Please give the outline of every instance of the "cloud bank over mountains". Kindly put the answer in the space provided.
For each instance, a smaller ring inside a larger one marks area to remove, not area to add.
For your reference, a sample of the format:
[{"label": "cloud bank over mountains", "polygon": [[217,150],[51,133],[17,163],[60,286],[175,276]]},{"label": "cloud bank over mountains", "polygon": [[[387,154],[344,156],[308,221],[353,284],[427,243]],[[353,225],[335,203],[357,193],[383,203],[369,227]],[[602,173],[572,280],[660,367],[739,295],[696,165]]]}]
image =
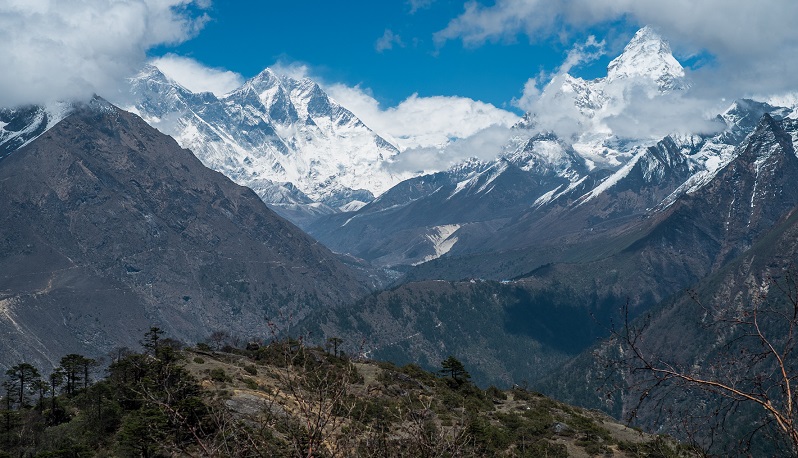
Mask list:
[{"label": "cloud bank over mountains", "polygon": [[464,97],[442,96],[421,97],[417,93],[412,95],[394,107],[383,108],[367,89],[363,89],[358,86],[352,87],[341,84],[334,84],[325,88],[332,97],[348,108],[373,129],[398,146],[400,150],[415,148],[442,146],[455,139],[466,138],[484,129],[495,126],[509,127],[520,119],[517,115],[489,104]]},{"label": "cloud bank over mountains", "polygon": [[269,67],[277,73],[296,79],[309,78],[318,83],[331,97],[351,111],[370,128],[402,150],[417,148],[427,148],[443,146],[454,140],[466,138],[485,129],[495,127],[510,127],[520,119],[518,115],[490,104],[466,97],[450,96],[432,96],[424,97],[417,94],[412,94],[394,107],[384,107],[375,97],[370,89],[358,85],[352,86],[337,82],[326,81],[323,77],[316,75],[311,67],[301,63],[281,61]]},{"label": "cloud bank over mountains", "polygon": [[[280,61],[269,67],[276,73],[295,79],[309,78],[319,84],[332,98],[352,112],[370,128],[404,152],[392,167],[393,172],[439,171],[473,156],[491,160],[509,137],[510,127],[519,121],[520,116],[490,104],[465,97],[447,96],[436,96],[424,97],[414,93],[394,107],[383,107],[370,90],[359,85],[351,86],[337,82],[330,82],[315,74],[310,66],[295,62]],[[220,95],[239,87],[243,82],[241,76],[232,72],[204,67],[194,60],[172,55],[166,56],[152,61],[163,73],[193,92],[205,90]],[[446,151],[442,152],[443,146],[450,146]]]},{"label": "cloud bank over mountains", "polygon": [[553,2],[545,0],[497,0],[491,7],[475,2],[466,3],[463,13],[450,21],[446,27],[434,35],[440,46],[449,41],[460,40],[466,46],[480,46],[488,42],[505,42],[517,40],[518,35],[525,35],[534,43],[577,30],[584,31],[616,21],[630,21],[640,26],[653,24],[677,49],[677,55],[688,56],[704,52],[713,56],[712,65],[705,66],[692,77],[696,83],[696,89],[715,96],[741,96],[770,94],[794,89],[794,75],[798,69],[798,61],[784,57],[798,55],[798,30],[793,26],[798,13],[798,3],[791,0],[772,0],[762,3],[739,0],[707,0],[699,2],[688,0],[659,1],[655,0],[573,0],[565,2]]},{"label": "cloud bank over mountains", "polygon": [[210,18],[203,10],[209,6],[209,0],[4,0],[0,5],[0,59],[6,71],[0,73],[0,106],[51,102],[57,100],[84,99],[96,94],[113,94],[124,83],[124,79],[142,67],[146,60],[146,52],[157,45],[179,43],[194,37]]},{"label": "cloud bank over mountains", "polygon": [[[573,0],[565,2],[538,0],[467,1],[462,12],[432,37],[440,46],[457,41],[468,47],[517,41],[523,35],[533,42],[559,41],[572,44],[574,36],[589,34],[582,42],[574,43],[558,68],[543,70],[518,86],[518,98],[506,102],[520,110],[538,113],[538,127],[567,137],[578,133],[586,124],[584,114],[560,99],[547,96],[547,88],[562,85],[571,70],[618,51],[603,33],[619,24],[650,24],[673,45],[678,57],[707,56],[702,65],[687,71],[690,90],[653,95],[646,85],[607,84],[604,88],[610,96],[625,102],[598,117],[602,127],[621,137],[661,137],[672,132],[689,133],[710,132],[718,128],[712,118],[735,98],[781,96],[782,100],[794,90],[798,61],[789,57],[798,54],[798,30],[792,24],[798,13],[798,1],[772,0],[763,5],[739,0],[674,1],[666,3],[650,0]],[[209,21],[210,0],[6,0],[0,4],[0,60],[9,71],[0,72],[0,106],[51,102],[56,100],[85,99],[96,93],[113,100],[128,77],[139,71],[148,60],[147,52],[158,46],[176,44],[193,38]],[[404,152],[392,166],[399,171],[440,170],[469,157],[491,159],[510,135],[509,128],[520,119],[517,113],[464,96],[424,96],[413,93],[394,106],[385,106],[366,85],[324,80],[309,65],[279,62],[271,68],[293,78],[309,77],[320,84],[328,94],[359,117],[364,123]],[[240,86],[246,78],[224,68],[210,68],[190,57],[166,54],[148,61],[194,93],[208,91],[220,96]],[[388,27],[374,45],[374,53],[405,45],[403,39]],[[435,8],[435,0],[409,0],[404,3],[410,14]]]}]

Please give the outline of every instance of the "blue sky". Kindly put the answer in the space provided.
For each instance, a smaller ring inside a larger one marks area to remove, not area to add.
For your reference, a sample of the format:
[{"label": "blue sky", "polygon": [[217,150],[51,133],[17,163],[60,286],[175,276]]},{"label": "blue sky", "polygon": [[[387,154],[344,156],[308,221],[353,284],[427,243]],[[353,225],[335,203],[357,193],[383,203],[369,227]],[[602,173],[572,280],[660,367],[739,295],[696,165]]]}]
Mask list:
[{"label": "blue sky", "polygon": [[[435,42],[434,34],[446,28],[449,22],[464,11],[464,1],[440,0],[414,8],[411,3],[399,0],[378,2],[358,0],[335,2],[324,0],[305,0],[289,2],[250,2],[244,9],[236,2],[216,2],[206,12],[211,18],[198,36],[177,46],[161,46],[150,51],[151,57],[171,53],[192,58],[210,67],[222,68],[250,77],[278,61],[304,64],[312,67],[313,74],[327,80],[368,87],[382,104],[394,106],[415,92],[423,97],[437,95],[469,97],[509,108],[511,99],[520,97],[525,81],[543,71],[550,72],[561,64],[571,46],[569,42],[583,38],[585,32],[575,34],[563,42],[554,36],[532,42],[523,34],[478,46],[465,46],[459,41]],[[596,65],[580,69],[585,76],[599,76],[610,59],[606,57]],[[617,27],[627,40],[634,32],[635,25]]]},{"label": "blue sky", "polygon": [[[565,61],[567,56],[583,58],[592,52],[599,58],[568,70],[573,74],[590,78],[602,76],[606,65],[640,26],[651,25],[670,42],[677,58],[692,63],[690,101],[697,111],[716,109],[719,103],[736,98],[797,92],[794,75],[798,73],[798,2],[791,0],[668,0],[451,0],[335,1],[325,0],[241,2],[217,0],[3,0],[0,5],[0,61],[6,71],[0,72],[0,107],[88,97],[95,93],[113,100],[125,91],[125,81],[155,57],[172,66],[170,75],[186,86],[222,91],[272,65],[315,79],[359,115],[369,116],[384,129],[416,118],[413,135],[463,136],[492,124],[509,124],[520,112],[513,100],[534,98]],[[586,52],[581,46],[592,38],[599,45]]]}]

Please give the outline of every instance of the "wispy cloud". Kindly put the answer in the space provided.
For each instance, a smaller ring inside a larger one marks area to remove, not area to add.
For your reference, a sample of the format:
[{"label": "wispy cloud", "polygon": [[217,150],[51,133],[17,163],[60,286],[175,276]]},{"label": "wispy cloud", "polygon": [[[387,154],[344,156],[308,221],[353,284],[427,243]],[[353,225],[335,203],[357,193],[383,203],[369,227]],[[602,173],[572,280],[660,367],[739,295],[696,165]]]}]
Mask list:
[{"label": "wispy cloud", "polygon": [[513,105],[527,112],[533,111],[535,102],[539,99],[542,93],[541,87],[542,87],[546,84],[545,77],[547,76],[542,71],[538,76],[530,78],[526,81],[522,90],[522,95],[520,98],[511,100]]},{"label": "wispy cloud", "polygon": [[[278,74],[286,76],[297,80],[305,78],[313,78],[310,66],[304,63],[282,59],[269,67]],[[314,78],[318,83],[322,83],[322,78]]]},{"label": "wispy cloud", "polygon": [[584,101],[576,98],[583,96],[570,88],[572,84],[582,85],[591,83],[572,78],[564,73],[558,73],[540,90],[535,79],[529,81],[522,98],[515,103],[534,114],[536,129],[555,132],[562,138],[577,141],[586,131],[603,135],[612,134],[621,138],[644,140],[658,140],[670,134],[707,134],[717,132],[723,128],[715,116],[729,105],[722,99],[707,99],[685,91],[661,92],[655,81],[644,77],[636,77],[601,83],[592,90],[600,90],[605,102],[591,114],[582,111],[579,107]]},{"label": "wispy cloud", "polygon": [[[296,79],[309,78],[316,82],[336,101],[351,111],[371,129],[403,150],[418,150],[405,157],[401,163],[396,165],[397,169],[406,167],[408,171],[418,164],[411,164],[410,157],[417,157],[419,162],[424,154],[423,149],[428,148],[438,152],[427,157],[435,159],[424,170],[437,170],[438,165],[448,167],[456,160],[472,157],[496,156],[503,144],[492,142],[493,147],[488,149],[488,139],[499,139],[498,129],[507,129],[520,119],[517,115],[490,104],[465,97],[449,96],[422,97],[414,93],[395,106],[383,107],[370,90],[359,85],[351,85],[329,81],[315,73],[312,67],[302,62],[282,60],[269,67],[277,73]],[[238,75],[218,69],[205,68],[199,62],[176,56],[167,56],[154,62],[160,67],[161,63],[176,65],[177,71],[162,71],[179,83],[193,91],[192,84],[203,83],[205,90],[209,90],[210,82],[220,85],[222,93],[233,89],[226,84],[234,84]],[[452,158],[440,157],[440,150],[445,145],[455,145],[447,154],[452,154]],[[482,133],[482,140],[463,141],[487,129],[489,133]],[[481,143],[481,152],[464,152],[469,148],[476,150]]]},{"label": "wispy cloud", "polygon": [[240,74],[227,70],[208,67],[193,59],[172,54],[167,55],[154,59],[151,63],[159,68],[163,73],[193,92],[211,92],[217,95],[223,95],[243,85],[244,79]]},{"label": "wispy cloud", "polygon": [[408,3],[410,6],[410,14],[414,14],[421,9],[427,8],[433,4],[436,0],[409,0]]},{"label": "wispy cloud", "polygon": [[438,147],[420,146],[407,149],[393,158],[392,162],[385,166],[394,173],[413,172],[432,173],[448,169],[453,166],[466,160],[474,158],[485,161],[494,160],[511,138],[519,133],[507,126],[499,125],[490,125],[466,137],[453,140],[444,147]]},{"label": "wispy cloud", "polygon": [[576,66],[590,62],[605,54],[605,44],[591,36],[583,43],[578,43],[569,51],[565,60],[552,74],[541,73],[526,82],[521,98],[513,100],[514,105],[534,114],[536,129],[555,132],[562,138],[582,141],[586,132],[599,133],[599,136],[612,134],[622,138],[642,140],[658,140],[669,134],[702,134],[716,132],[723,128],[716,120],[716,115],[726,107],[727,103],[722,99],[708,98],[689,90],[661,91],[656,81],[646,76],[632,76],[610,80],[602,79],[589,82],[572,76],[568,73]]},{"label": "wispy cloud", "polygon": [[518,116],[487,103],[463,97],[450,97],[444,96],[420,97],[415,93],[394,107],[382,108],[369,90],[338,84],[327,87],[329,94],[352,111],[370,127],[382,136],[397,145],[402,152],[386,165],[393,173],[414,172],[432,173],[445,170],[464,160],[472,158],[491,160],[498,156],[513,134],[510,127],[518,122]]},{"label": "wispy cloud", "polygon": [[209,17],[200,10],[209,6],[207,0],[6,0],[0,3],[0,59],[6,71],[0,72],[0,107],[89,97],[95,93],[109,95],[115,93],[125,80],[145,63],[147,50],[160,44],[174,44],[190,39],[201,29]]},{"label": "wispy cloud", "polygon": [[746,0],[707,0],[699,2],[684,0],[665,2],[654,0],[574,0],[566,2],[555,2],[544,0],[498,0],[488,7],[474,1],[467,3],[463,13],[449,22],[447,27],[434,35],[439,45],[452,40],[461,40],[465,46],[479,46],[484,43],[511,40],[520,33],[526,34],[533,42],[558,36],[563,30],[586,29],[622,19],[642,26],[648,24],[656,26],[683,56],[703,51],[714,55],[714,64],[693,75],[697,89],[715,95],[741,96],[756,93],[770,93],[792,89],[795,85],[793,76],[798,72],[798,60],[784,57],[798,55],[798,28],[794,27],[794,21],[798,14],[798,2],[791,0],[771,0],[766,5]]},{"label": "wispy cloud", "polygon": [[553,81],[556,75],[562,75],[569,72],[574,68],[592,62],[606,54],[605,45],[605,40],[599,41],[592,35],[583,43],[576,43],[569,51],[564,62],[551,74],[542,71],[537,75],[527,80],[522,90],[522,97],[512,100],[513,105],[525,111],[535,111],[535,103],[542,94],[542,88],[546,86],[550,81]]},{"label": "wispy cloud", "polygon": [[384,33],[375,43],[375,48],[377,52],[381,53],[387,50],[391,50],[395,46],[404,47],[404,44],[400,36],[396,34],[390,29],[385,29]]},{"label": "wispy cloud", "polygon": [[569,72],[575,67],[595,61],[606,54],[605,45],[605,40],[597,41],[596,37],[592,35],[583,43],[576,43],[568,53],[565,62],[557,69],[561,73],[565,73]]},{"label": "wispy cloud", "polygon": [[638,86],[632,86],[625,94],[624,108],[615,113],[606,116],[602,120],[615,134],[622,138],[644,138],[659,139],[673,133],[688,134],[708,134],[720,131],[725,127],[722,122],[717,119],[716,115],[726,108],[726,103],[693,97],[678,91],[651,97],[649,92]]}]

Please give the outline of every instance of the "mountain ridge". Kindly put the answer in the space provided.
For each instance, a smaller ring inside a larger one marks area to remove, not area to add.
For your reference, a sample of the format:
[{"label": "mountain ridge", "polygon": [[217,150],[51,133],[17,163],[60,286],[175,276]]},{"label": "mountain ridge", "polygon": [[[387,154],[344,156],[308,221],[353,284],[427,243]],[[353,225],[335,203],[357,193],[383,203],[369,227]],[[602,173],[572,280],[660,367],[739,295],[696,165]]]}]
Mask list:
[{"label": "mountain ridge", "polygon": [[[224,96],[217,97],[210,94],[193,94],[169,79],[154,67],[148,67],[131,80],[131,94],[124,106],[128,106],[155,126],[174,136],[181,145],[190,149],[208,166],[224,173],[235,181],[252,188],[279,211],[285,206],[287,213],[306,211],[304,216],[310,218],[319,213],[332,213],[354,201],[369,201],[400,180],[381,165],[399,152],[396,148],[373,132],[346,108],[329,98],[316,83],[306,78],[298,80],[278,74],[268,68]],[[161,100],[176,99],[166,107]],[[300,216],[293,221],[302,224],[304,219]],[[164,89],[162,81],[168,82]]]},{"label": "mountain ridge", "polygon": [[89,105],[82,106],[28,145],[0,161],[0,188],[6,199],[0,204],[3,232],[0,252],[1,330],[5,342],[0,359],[6,364],[12,355],[26,355],[29,360],[43,357],[57,348],[94,355],[134,343],[134,336],[155,323],[182,340],[195,341],[223,324],[243,334],[263,332],[268,318],[296,321],[315,308],[340,306],[367,292],[355,273],[341,264],[332,253],[270,210],[250,189],[236,185],[221,174],[203,167],[196,157],[134,115],[126,113],[97,98]]}]

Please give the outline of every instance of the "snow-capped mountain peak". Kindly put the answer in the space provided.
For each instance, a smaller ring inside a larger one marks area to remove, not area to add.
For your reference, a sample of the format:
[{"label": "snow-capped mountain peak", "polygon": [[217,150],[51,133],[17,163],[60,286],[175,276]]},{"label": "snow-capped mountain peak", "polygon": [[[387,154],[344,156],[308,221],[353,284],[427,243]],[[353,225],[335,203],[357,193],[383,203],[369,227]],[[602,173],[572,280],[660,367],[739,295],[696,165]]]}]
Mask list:
[{"label": "snow-capped mountain peak", "polygon": [[196,95],[163,73],[156,67],[152,65],[146,65],[140,72],[128,80],[130,87],[131,96],[136,100],[139,109],[130,110],[138,114],[145,113],[151,118],[161,120],[170,113],[180,112],[187,109],[187,101],[194,98],[213,95],[208,93]]},{"label": "snow-capped mountain peak", "polygon": [[132,79],[147,80],[153,82],[158,82],[168,84],[166,83],[177,85],[179,84],[169,78],[155,66],[150,64],[146,64]]},{"label": "snow-capped mountain peak", "polygon": [[355,201],[368,202],[406,177],[390,174],[382,164],[398,153],[397,149],[368,128],[351,112],[330,98],[318,84],[307,78],[294,79],[268,68],[221,98],[209,93],[196,94],[174,82],[154,67],[147,67],[131,80],[131,101],[124,106],[174,138],[184,147],[192,150],[206,165],[223,173],[240,184],[252,187],[268,203],[275,205],[309,205],[312,214],[317,214],[319,203],[331,211]]},{"label": "snow-capped mountain peak", "polygon": [[227,95],[229,96],[235,93],[248,92],[253,92],[258,94],[281,87],[281,77],[270,68],[266,68],[255,76],[249,79],[239,88]]},{"label": "snow-capped mountain peak", "polygon": [[575,150],[591,164],[603,168],[616,169],[633,157],[630,151],[638,147],[649,147],[661,138],[659,131],[654,137],[647,133],[639,138],[631,138],[628,133],[619,134],[614,130],[612,121],[624,116],[627,109],[632,108],[640,91],[631,89],[642,89],[648,100],[671,92],[689,89],[684,68],[674,57],[667,42],[650,27],[642,27],[627,44],[622,54],[609,63],[606,77],[587,80],[565,73],[556,75],[545,88],[532,112],[526,114],[524,122],[518,127],[554,132],[572,143]]},{"label": "snow-capped mountain peak", "polygon": [[646,26],[639,30],[625,48],[622,54],[609,63],[607,81],[640,77],[650,78],[657,83],[660,89],[664,91],[685,88],[686,84],[684,80],[685,74],[684,68],[674,57],[668,43],[650,27]]},{"label": "snow-capped mountain peak", "polygon": [[270,121],[283,125],[296,123],[300,118],[287,90],[284,86],[281,77],[268,67],[259,74],[245,82],[241,88],[235,90],[222,98],[230,105],[234,105],[254,107],[264,111]]}]

